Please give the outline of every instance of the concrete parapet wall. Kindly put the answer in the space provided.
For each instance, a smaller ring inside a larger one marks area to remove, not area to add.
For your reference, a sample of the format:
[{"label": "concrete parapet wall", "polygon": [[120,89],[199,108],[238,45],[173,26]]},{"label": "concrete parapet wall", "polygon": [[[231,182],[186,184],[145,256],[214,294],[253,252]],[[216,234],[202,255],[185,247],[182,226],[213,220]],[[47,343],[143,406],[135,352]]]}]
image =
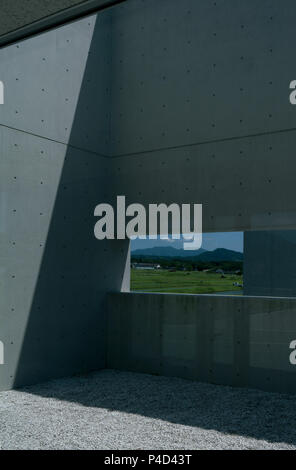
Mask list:
[{"label": "concrete parapet wall", "polygon": [[296,368],[289,362],[290,351],[289,346],[291,341],[296,338],[296,299],[282,298],[193,295],[127,293],[109,294],[107,366],[111,368],[187,378],[211,383],[291,393],[296,393]]}]

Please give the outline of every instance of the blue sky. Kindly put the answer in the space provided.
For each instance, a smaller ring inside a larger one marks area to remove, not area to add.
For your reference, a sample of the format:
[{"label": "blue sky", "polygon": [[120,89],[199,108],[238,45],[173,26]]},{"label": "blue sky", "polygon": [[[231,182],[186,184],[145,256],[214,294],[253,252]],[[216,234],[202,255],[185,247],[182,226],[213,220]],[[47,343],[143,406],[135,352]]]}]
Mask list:
[{"label": "blue sky", "polygon": [[[217,248],[225,248],[237,251],[243,252],[243,232],[221,232],[217,233],[203,233],[203,239],[202,248],[211,251]],[[168,241],[164,240],[140,240],[136,239],[131,241],[131,250],[149,248],[156,246],[171,246],[177,248],[183,248],[183,240],[172,240]]]}]

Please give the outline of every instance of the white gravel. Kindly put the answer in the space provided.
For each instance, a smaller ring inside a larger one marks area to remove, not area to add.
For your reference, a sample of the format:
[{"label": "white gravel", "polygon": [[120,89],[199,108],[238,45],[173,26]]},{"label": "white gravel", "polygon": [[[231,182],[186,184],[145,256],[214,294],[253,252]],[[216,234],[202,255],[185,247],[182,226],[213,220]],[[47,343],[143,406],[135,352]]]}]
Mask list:
[{"label": "white gravel", "polygon": [[108,370],[103,370],[92,374],[52,381],[14,391],[0,392],[0,449],[149,449],[154,450],[187,449],[296,449],[296,397],[199,383],[187,380]]}]

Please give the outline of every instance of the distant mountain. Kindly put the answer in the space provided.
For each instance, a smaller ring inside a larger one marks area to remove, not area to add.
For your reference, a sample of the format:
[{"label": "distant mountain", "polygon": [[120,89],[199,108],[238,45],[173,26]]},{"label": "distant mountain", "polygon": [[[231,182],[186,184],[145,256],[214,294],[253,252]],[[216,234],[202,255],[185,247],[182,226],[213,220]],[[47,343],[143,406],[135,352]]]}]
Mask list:
[{"label": "distant mountain", "polygon": [[191,258],[204,253],[207,251],[203,249],[195,250],[188,250],[179,249],[171,247],[165,247],[167,246],[161,247],[157,246],[157,247],[142,249],[137,249],[131,252],[131,255],[137,257],[137,256],[158,257],[163,257],[168,258],[166,257],[179,258],[177,257],[184,258]]},{"label": "distant mountain", "polygon": [[215,261],[243,261],[243,253],[227,249],[222,248],[218,248],[213,251],[206,251],[198,256],[196,258],[194,255],[194,259],[196,259],[199,261],[208,262]]},{"label": "distant mountain", "polygon": [[201,249],[193,251],[194,250],[188,250],[178,249],[171,247],[152,247],[154,248],[140,249],[135,250],[131,252],[132,257],[162,258],[181,258],[191,259],[195,261],[207,262],[216,261],[243,261],[243,253],[235,251],[222,248],[219,248],[212,251],[207,251],[201,248]]}]

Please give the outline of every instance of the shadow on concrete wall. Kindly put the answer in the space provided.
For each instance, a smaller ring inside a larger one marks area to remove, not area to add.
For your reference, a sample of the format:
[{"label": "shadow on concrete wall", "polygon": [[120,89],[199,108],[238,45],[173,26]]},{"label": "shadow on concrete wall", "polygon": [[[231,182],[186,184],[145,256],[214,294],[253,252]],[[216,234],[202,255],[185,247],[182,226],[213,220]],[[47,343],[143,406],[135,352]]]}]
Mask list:
[{"label": "shadow on concrete wall", "polygon": [[[31,308],[27,324],[14,382],[14,388],[30,383],[36,383],[52,377],[59,377],[85,371],[100,369],[105,366],[105,326],[106,292],[110,290],[120,291],[123,279],[128,250],[128,241],[99,241],[95,239],[93,232],[95,221],[93,213],[96,205],[101,202],[108,202],[112,192],[112,183],[108,167],[109,159],[104,156],[109,143],[109,131],[110,67],[101,57],[110,57],[109,42],[102,43],[102,32],[99,24],[95,26],[68,147],[65,146],[65,158],[60,178],[57,184],[57,192]],[[56,144],[52,144],[52,153]]]}]

